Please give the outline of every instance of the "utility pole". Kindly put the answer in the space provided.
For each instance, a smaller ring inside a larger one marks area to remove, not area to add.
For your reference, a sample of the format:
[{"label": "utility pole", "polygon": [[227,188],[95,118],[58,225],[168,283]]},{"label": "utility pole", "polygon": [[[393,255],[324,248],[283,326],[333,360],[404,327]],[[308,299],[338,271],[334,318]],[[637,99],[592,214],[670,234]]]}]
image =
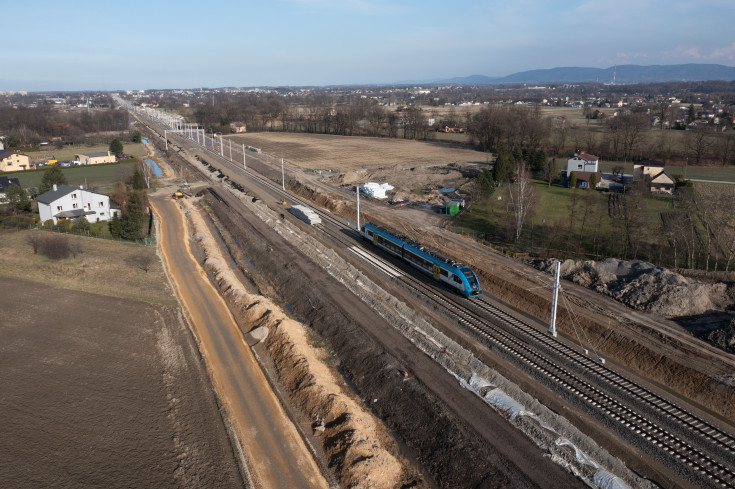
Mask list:
[{"label": "utility pole", "polygon": [[556,323],[556,315],[558,299],[560,265],[560,261],[556,260],[555,263],[554,281],[553,285],[552,300],[551,314],[549,328],[548,333],[555,337],[557,336]]},{"label": "utility pole", "polygon": [[359,185],[356,185],[356,189],[357,209],[357,230],[359,233],[360,229],[360,201],[359,197],[360,189]]}]

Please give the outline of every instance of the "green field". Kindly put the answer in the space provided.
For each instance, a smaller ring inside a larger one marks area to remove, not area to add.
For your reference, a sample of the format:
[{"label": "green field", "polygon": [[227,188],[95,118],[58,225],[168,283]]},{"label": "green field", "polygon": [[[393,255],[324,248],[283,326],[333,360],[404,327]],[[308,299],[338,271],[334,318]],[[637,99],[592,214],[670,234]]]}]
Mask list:
[{"label": "green field", "polygon": [[[110,185],[116,181],[124,181],[133,175],[137,163],[133,161],[124,161],[119,163],[98,165],[93,165],[61,168],[70,185],[75,185],[86,184],[90,186],[101,186]],[[40,185],[45,169],[36,170],[3,174],[6,176],[18,178],[23,188],[36,187]]]}]

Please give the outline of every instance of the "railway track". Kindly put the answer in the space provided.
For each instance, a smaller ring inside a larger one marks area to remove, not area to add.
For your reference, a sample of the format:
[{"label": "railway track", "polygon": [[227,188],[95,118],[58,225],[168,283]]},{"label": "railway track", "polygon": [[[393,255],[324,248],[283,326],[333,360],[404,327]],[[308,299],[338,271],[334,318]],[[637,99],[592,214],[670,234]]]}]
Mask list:
[{"label": "railway track", "polygon": [[[596,418],[604,421],[631,443],[651,453],[683,477],[703,487],[735,488],[735,437],[655,393],[581,353],[526,322],[510,314],[486,299],[469,300],[438,290],[407,273],[392,276],[414,294],[438,305],[487,344],[500,349],[506,357],[561,395],[565,396]],[[199,148],[212,157],[290,201],[312,207],[311,203],[284,191],[274,183],[237,165],[207,148]],[[356,244],[342,233],[346,223],[326,212],[316,209],[324,223],[319,228],[333,241],[341,243],[348,249]],[[376,260],[384,263],[394,260],[381,258],[375,252],[367,251]],[[230,206],[216,191],[211,191],[215,198]]]}]

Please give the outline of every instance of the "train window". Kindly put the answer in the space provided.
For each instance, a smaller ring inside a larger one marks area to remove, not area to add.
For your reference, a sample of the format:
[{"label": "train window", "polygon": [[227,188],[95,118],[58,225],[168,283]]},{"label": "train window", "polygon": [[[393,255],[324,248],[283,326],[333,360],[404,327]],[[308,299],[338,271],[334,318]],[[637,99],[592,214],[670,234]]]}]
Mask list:
[{"label": "train window", "polygon": [[445,269],[440,269],[439,272],[441,276],[448,277],[448,271],[444,270]]},{"label": "train window", "polygon": [[461,283],[461,282],[458,276],[453,274],[452,276],[452,280],[457,283]]}]

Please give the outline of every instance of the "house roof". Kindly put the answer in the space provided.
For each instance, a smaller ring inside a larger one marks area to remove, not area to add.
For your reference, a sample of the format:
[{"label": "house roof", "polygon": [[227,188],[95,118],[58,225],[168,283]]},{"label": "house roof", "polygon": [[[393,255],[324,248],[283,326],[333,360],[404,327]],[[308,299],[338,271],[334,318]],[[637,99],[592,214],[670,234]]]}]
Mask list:
[{"label": "house roof", "polygon": [[[674,185],[676,181],[670,174],[664,170],[663,170],[651,178],[652,185],[654,183],[658,185]],[[656,181],[660,176],[664,176],[672,183],[669,183],[661,181]]]},{"label": "house roof", "polygon": [[42,194],[38,196],[36,200],[40,203],[47,204],[47,205],[52,203],[60,198],[65,196],[75,191],[81,191],[86,192],[91,194],[104,195],[74,186],[66,185],[61,185],[57,185],[57,190],[51,190]]},{"label": "house roof", "polygon": [[107,152],[95,152],[93,153],[85,153],[81,154],[81,155],[89,157],[104,157],[109,156],[111,155]]},{"label": "house roof", "polygon": [[662,168],[666,165],[663,162],[655,160],[639,160],[634,162],[635,165],[641,165],[649,167],[658,167]]},{"label": "house roof", "polygon": [[4,193],[5,189],[7,189],[10,185],[15,184],[19,186],[20,186],[20,183],[18,178],[11,178],[4,176],[0,176],[0,193]]},{"label": "house roof", "polygon": [[582,154],[574,155],[576,156],[573,158],[577,158],[582,159],[586,161],[598,161],[599,157],[592,155],[584,153],[580,153]]},{"label": "house roof", "polygon": [[16,151],[6,150],[0,150],[0,160],[2,160],[11,156],[15,154],[23,155],[23,153],[20,153]]},{"label": "house roof", "polygon": [[598,184],[601,180],[602,173],[600,171],[596,172],[574,171],[575,174],[577,178],[577,181],[582,181],[589,182],[591,174],[595,174],[597,178],[597,180]]}]

